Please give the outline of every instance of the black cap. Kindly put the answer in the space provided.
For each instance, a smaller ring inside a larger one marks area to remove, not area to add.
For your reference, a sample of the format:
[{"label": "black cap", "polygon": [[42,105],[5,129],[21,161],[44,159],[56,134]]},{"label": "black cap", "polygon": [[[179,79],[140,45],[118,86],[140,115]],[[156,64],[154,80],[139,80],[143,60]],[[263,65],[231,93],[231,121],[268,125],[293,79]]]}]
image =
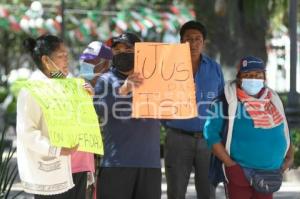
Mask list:
[{"label": "black cap", "polygon": [[112,46],[113,48],[116,44],[121,43],[123,43],[129,46],[134,46],[134,43],[137,42],[141,42],[141,39],[136,35],[132,33],[128,32],[127,32],[125,33],[124,33],[117,37],[114,37],[112,42]]},{"label": "black cap", "polygon": [[203,36],[204,41],[205,40],[207,35],[207,32],[205,26],[201,23],[197,21],[192,21],[194,20],[186,22],[181,28],[180,31],[180,35],[181,39],[182,39],[185,32],[190,29],[195,29],[201,32]]}]

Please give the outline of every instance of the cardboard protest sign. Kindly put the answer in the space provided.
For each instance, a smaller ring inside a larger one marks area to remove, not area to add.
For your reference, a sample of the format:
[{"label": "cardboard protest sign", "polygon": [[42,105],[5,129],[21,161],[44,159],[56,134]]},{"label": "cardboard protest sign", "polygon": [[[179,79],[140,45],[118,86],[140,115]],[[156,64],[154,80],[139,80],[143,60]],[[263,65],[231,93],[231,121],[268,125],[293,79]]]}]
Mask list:
[{"label": "cardboard protest sign", "polygon": [[143,79],[143,83],[140,87],[133,90],[133,109],[132,116],[138,118],[148,118],[171,119],[183,119],[197,117],[197,111],[195,91],[195,86],[193,76],[190,51],[188,43],[182,44],[147,43],[135,43],[135,64],[134,71],[141,74],[140,75]]},{"label": "cardboard protest sign", "polygon": [[83,89],[82,84],[85,82],[81,79],[66,79],[26,81],[20,84],[21,88],[28,90],[40,106],[44,115],[48,130],[51,144],[58,147],[72,147],[79,144],[79,151],[89,152],[99,154],[103,154],[103,145],[98,120],[96,113],[93,106],[93,102],[91,96]]}]

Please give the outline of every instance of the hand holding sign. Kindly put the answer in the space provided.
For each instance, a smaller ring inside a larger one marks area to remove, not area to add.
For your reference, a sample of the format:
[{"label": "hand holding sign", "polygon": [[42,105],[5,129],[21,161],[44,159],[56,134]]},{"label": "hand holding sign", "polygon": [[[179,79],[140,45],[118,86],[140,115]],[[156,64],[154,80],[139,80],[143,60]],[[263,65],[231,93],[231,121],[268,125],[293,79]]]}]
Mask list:
[{"label": "hand holding sign", "polygon": [[84,83],[83,86],[83,88],[87,91],[90,96],[94,96],[94,90],[92,86],[88,83]]},{"label": "hand holding sign", "polygon": [[130,75],[129,75],[122,86],[120,87],[119,92],[120,95],[126,95],[131,92],[132,92],[132,91],[134,87],[137,88],[142,84],[143,80],[140,75],[139,73],[134,73]]},{"label": "hand holding sign", "polygon": [[193,77],[189,44],[174,44],[152,43],[135,43],[135,72],[140,73],[143,79],[143,84],[133,90],[133,109],[132,116],[139,118],[149,118],[172,119],[183,119],[195,117],[197,116],[197,111],[194,80]]},{"label": "hand holding sign", "polygon": [[77,144],[77,145],[71,148],[67,148],[63,147],[61,149],[60,155],[63,156],[67,156],[72,154],[78,150],[79,144]]}]

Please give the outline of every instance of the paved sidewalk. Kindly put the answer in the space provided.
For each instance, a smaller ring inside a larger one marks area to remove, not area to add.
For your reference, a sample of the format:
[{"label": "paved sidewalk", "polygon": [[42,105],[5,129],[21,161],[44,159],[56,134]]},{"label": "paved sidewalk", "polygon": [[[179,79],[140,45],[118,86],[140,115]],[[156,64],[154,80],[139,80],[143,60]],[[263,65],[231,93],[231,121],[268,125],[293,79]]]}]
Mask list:
[{"label": "paved sidewalk", "polygon": [[[298,183],[284,182],[282,187],[281,188],[278,192],[274,194],[274,199],[300,199],[300,183]],[[186,199],[197,199],[195,190],[194,185],[193,175],[192,173],[191,178],[188,187],[186,197]],[[166,193],[167,187],[165,177],[163,174],[162,191],[162,195],[161,199],[167,199],[167,197]],[[224,194],[224,190],[223,186],[218,186],[217,191],[217,199],[225,199]],[[31,195],[23,193],[23,194],[17,197],[17,199],[34,199]],[[17,191],[23,190],[22,189],[19,183],[16,183],[13,188],[15,194],[16,192]]]},{"label": "paved sidewalk", "polygon": [[[300,183],[298,183],[284,182],[280,190],[274,194],[274,195],[273,199],[300,199]],[[195,190],[194,185],[194,180],[192,179],[193,175],[192,173],[191,177],[187,190],[186,199],[197,199]],[[216,199],[225,199],[224,193],[224,189],[223,185],[219,185],[217,188],[216,193]],[[163,179],[162,187],[162,191],[163,193],[161,199],[167,199],[166,193],[167,187],[166,182],[165,184],[165,179]]]},{"label": "paved sidewalk", "polygon": [[[280,190],[274,194],[274,198],[272,199],[300,199],[300,182],[288,182],[284,181],[282,186]],[[194,181],[194,175],[192,172],[191,176],[187,190],[186,199],[197,199],[196,196],[196,192],[194,186],[195,186]],[[166,194],[167,188],[166,181],[164,173],[164,166],[163,168],[164,163],[162,159],[162,171],[163,175],[162,182],[162,195],[161,199],[167,199],[167,195]],[[12,196],[21,191],[22,191],[22,188],[19,182],[18,178],[16,182],[13,186],[12,189]],[[225,199],[224,194],[224,187],[221,185],[217,187],[217,199]],[[18,199],[33,199],[33,195],[27,194],[23,192],[22,194],[15,198]],[[13,162],[16,163],[16,159],[14,158]]]}]

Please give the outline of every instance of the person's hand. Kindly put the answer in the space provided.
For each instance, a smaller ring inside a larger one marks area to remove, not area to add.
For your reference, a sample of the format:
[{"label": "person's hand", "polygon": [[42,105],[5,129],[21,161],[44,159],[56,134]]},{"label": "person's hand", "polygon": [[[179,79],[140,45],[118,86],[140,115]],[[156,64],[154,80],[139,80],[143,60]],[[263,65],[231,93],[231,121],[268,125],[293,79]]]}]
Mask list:
[{"label": "person's hand", "polygon": [[230,167],[236,165],[237,163],[235,161],[231,160],[227,162],[224,162],[224,164],[226,167]]},{"label": "person's hand", "polygon": [[231,159],[230,155],[227,152],[224,145],[222,144],[224,143],[218,142],[220,143],[215,143],[212,148],[212,151],[214,155],[215,155],[223,162],[226,167],[230,167],[236,165],[237,163]]},{"label": "person's hand", "polygon": [[294,160],[293,156],[286,156],[282,166],[282,171],[284,172],[292,166]]},{"label": "person's hand", "polygon": [[89,95],[93,96],[94,94],[94,90],[92,86],[88,83],[84,83],[83,86],[83,88],[87,91]]},{"label": "person's hand", "polygon": [[282,172],[286,171],[287,169],[291,167],[294,161],[294,152],[293,147],[294,146],[290,145],[285,157],[284,161],[281,167],[282,168]]},{"label": "person's hand", "polygon": [[70,155],[78,150],[79,144],[77,144],[77,145],[71,148],[67,148],[63,147],[61,149],[60,155],[62,156],[66,156]]},{"label": "person's hand", "polygon": [[143,79],[140,77],[139,73],[134,73],[130,75],[129,75],[122,86],[119,89],[119,94],[122,95],[126,95],[132,91],[134,87],[137,88],[143,83]]}]

